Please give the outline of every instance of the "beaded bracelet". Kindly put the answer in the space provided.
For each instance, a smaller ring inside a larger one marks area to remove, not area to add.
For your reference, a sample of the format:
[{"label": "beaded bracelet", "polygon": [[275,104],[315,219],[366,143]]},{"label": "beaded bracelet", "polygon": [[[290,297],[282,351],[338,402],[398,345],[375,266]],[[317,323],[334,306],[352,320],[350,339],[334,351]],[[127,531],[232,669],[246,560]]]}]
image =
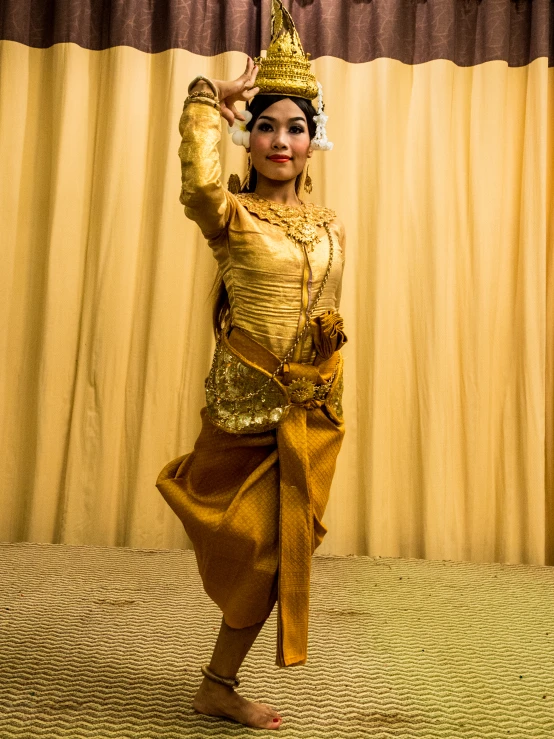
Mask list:
[{"label": "beaded bracelet", "polygon": [[189,98],[202,97],[204,97],[212,99],[217,101],[217,96],[212,93],[213,92],[205,91],[194,91],[188,95]]}]

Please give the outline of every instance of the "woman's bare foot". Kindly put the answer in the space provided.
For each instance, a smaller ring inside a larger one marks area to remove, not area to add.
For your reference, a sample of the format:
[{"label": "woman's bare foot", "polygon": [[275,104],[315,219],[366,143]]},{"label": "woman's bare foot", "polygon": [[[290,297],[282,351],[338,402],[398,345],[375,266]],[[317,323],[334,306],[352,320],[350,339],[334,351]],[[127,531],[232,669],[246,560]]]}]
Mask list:
[{"label": "woman's bare foot", "polygon": [[281,726],[282,720],[278,713],[265,704],[255,703],[247,700],[238,694],[233,689],[204,678],[193,702],[194,709],[198,712],[206,715],[226,717],[250,727],[270,729],[277,729]]}]

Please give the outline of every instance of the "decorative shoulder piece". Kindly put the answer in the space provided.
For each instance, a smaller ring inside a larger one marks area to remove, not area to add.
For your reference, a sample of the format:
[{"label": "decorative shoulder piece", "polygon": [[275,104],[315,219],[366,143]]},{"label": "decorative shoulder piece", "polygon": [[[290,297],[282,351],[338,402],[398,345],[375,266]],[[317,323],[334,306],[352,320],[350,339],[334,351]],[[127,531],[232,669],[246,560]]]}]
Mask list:
[{"label": "decorative shoulder piece", "polygon": [[240,203],[250,212],[274,225],[278,226],[284,230],[290,239],[311,251],[320,240],[317,230],[317,226],[322,227],[329,223],[336,217],[336,213],[331,209],[311,203],[302,203],[301,207],[284,205],[261,197],[255,193],[239,193],[237,197]]}]

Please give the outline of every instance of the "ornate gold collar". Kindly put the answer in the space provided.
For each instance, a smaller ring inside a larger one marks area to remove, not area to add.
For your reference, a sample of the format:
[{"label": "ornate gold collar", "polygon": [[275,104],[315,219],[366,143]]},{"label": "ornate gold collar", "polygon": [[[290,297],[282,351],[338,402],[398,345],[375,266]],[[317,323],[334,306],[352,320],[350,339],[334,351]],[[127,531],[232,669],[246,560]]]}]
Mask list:
[{"label": "ornate gold collar", "polygon": [[240,193],[236,195],[241,204],[250,212],[274,225],[281,227],[292,241],[306,247],[311,252],[320,239],[315,228],[330,222],[336,217],[336,213],[330,209],[310,203],[303,203],[300,207],[281,204],[261,197],[255,193]]}]

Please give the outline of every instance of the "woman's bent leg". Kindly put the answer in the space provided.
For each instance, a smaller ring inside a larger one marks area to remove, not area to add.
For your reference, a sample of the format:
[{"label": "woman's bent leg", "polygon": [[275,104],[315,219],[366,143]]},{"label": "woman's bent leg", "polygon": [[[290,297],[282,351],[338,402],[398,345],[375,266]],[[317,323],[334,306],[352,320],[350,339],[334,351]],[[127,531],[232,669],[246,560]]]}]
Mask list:
[{"label": "woman's bent leg", "polygon": [[[233,689],[204,678],[194,700],[194,708],[199,712],[209,715],[227,717],[251,727],[277,729],[281,724],[281,716],[267,705],[248,701],[236,693]],[[230,628],[223,619],[210,664],[210,670],[222,677],[235,677],[245,657],[263,626],[263,621],[247,628],[239,629]]]},{"label": "woman's bent leg", "polygon": [[213,672],[224,677],[235,677],[243,661],[263,626],[265,622],[263,621],[247,628],[235,629],[228,626],[223,618],[210,663],[210,667]]}]

